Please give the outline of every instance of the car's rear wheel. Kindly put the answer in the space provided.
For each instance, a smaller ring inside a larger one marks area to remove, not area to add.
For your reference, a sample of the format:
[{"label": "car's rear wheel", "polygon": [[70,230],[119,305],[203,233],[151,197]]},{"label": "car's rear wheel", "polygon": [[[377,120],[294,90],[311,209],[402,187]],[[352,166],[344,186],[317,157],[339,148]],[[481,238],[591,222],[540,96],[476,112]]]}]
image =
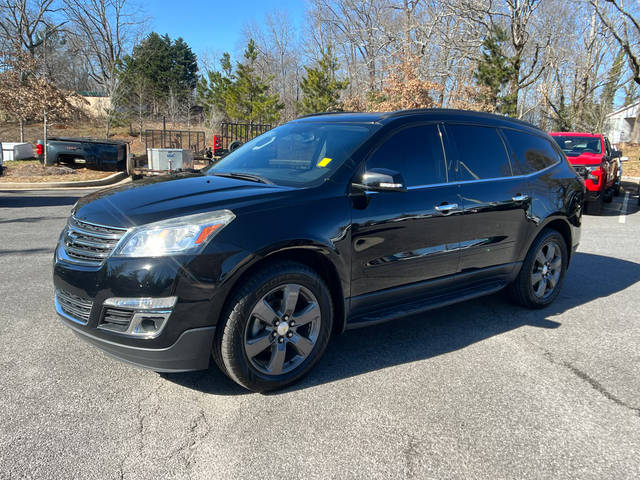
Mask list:
[{"label": "car's rear wheel", "polygon": [[213,357],[221,369],[232,379],[244,387],[254,391],[266,391],[276,389],[297,381],[309,371],[324,353],[330,336],[333,318],[330,292],[321,278],[310,268],[296,263],[284,262],[270,265],[249,278],[237,292],[229,304],[218,327],[218,333],[213,345]]},{"label": "car's rear wheel", "polygon": [[526,256],[518,276],[514,282],[508,287],[512,298],[518,303],[529,308],[542,308],[553,302],[559,293],[563,282],[567,266],[568,256],[568,249],[564,239],[560,233],[552,229],[546,229],[537,237]]}]

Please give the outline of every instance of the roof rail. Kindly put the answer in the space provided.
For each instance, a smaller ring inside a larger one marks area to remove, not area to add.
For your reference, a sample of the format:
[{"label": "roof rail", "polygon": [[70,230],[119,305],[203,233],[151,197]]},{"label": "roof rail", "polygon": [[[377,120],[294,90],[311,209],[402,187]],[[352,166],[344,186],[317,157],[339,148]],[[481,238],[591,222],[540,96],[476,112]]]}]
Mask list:
[{"label": "roof rail", "polygon": [[361,112],[341,111],[329,111],[325,112],[318,112],[299,116],[296,118],[306,118],[310,117],[323,115],[340,114],[356,113],[360,113]]},{"label": "roof rail", "polygon": [[528,122],[504,115],[486,112],[483,112],[472,110],[452,109],[446,108],[421,108],[417,109],[399,110],[383,114],[383,118],[389,118],[398,117],[406,115],[413,115],[427,113],[457,113],[465,115],[469,115],[469,114],[481,117],[495,118],[512,122],[542,131],[542,129]]}]

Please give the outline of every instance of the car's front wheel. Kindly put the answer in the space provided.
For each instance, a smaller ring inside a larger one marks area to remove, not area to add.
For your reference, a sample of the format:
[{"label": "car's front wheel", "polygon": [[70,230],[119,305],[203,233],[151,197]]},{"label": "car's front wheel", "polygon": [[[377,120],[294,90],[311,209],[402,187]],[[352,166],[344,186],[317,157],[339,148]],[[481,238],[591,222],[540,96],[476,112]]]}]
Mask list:
[{"label": "car's front wheel", "polygon": [[297,381],[309,371],[324,353],[331,333],[333,317],[330,292],[324,282],[316,272],[304,265],[289,262],[273,264],[259,271],[248,279],[232,298],[218,326],[218,332],[213,348],[213,357],[221,369],[232,379],[244,387],[254,391],[266,391],[276,389]]},{"label": "car's front wheel", "polygon": [[542,308],[553,302],[558,295],[562,285],[567,266],[568,256],[568,250],[564,239],[560,233],[552,229],[546,229],[537,237],[526,256],[518,276],[514,282],[510,285],[509,290],[512,297],[517,303],[529,308]]}]

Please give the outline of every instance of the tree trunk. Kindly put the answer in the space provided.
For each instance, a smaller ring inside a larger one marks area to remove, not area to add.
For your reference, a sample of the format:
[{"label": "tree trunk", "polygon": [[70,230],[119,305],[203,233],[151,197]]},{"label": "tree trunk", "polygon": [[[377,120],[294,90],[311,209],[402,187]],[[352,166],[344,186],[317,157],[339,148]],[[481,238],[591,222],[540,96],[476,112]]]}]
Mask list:
[{"label": "tree trunk", "polygon": [[20,119],[20,141],[22,142],[26,141],[24,139],[24,119]]},{"label": "tree trunk", "polygon": [[110,134],[111,118],[111,112],[107,112],[106,123],[106,139],[109,139]]}]

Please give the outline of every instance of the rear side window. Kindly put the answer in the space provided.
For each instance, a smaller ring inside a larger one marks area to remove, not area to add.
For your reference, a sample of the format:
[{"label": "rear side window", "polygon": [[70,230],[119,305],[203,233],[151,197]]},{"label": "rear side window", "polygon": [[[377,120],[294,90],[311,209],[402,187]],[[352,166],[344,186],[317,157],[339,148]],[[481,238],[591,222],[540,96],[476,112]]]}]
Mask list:
[{"label": "rear side window", "polygon": [[495,128],[482,126],[468,125],[447,125],[447,132],[458,151],[458,181],[464,181],[508,177],[512,175],[508,156],[503,142]]},{"label": "rear side window", "polygon": [[402,129],[385,141],[372,155],[367,162],[367,169],[378,168],[385,168],[397,171],[402,174],[407,186],[414,186],[427,185],[447,182],[447,175],[441,139],[436,125],[421,125]]},{"label": "rear side window", "polygon": [[518,131],[508,129],[504,129],[503,132],[512,151],[515,158],[512,163],[514,175],[523,175],[530,174],[548,167],[556,163],[560,160],[560,156],[547,139],[537,136]]}]

